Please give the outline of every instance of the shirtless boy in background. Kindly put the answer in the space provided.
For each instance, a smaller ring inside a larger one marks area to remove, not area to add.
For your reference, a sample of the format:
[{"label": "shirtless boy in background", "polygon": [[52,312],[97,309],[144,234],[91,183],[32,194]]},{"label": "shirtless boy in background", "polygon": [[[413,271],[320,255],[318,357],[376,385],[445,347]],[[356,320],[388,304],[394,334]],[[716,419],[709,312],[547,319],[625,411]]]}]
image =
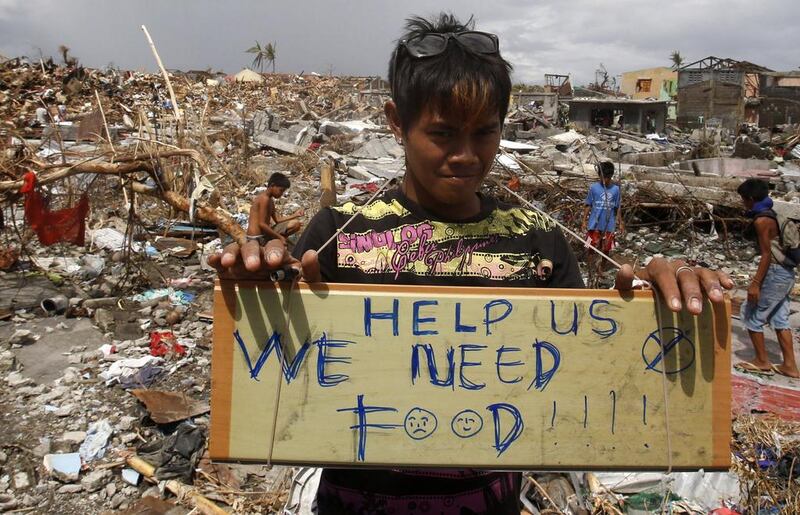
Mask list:
[{"label": "shirtless boy in background", "polygon": [[284,174],[277,172],[272,174],[268,180],[267,189],[256,196],[251,204],[247,236],[247,241],[257,241],[260,245],[264,245],[269,241],[275,239],[281,240],[285,246],[287,237],[298,232],[303,224],[298,218],[303,216],[304,210],[300,209],[290,216],[284,217],[279,217],[276,212],[274,199],[281,198],[290,185],[290,181]]}]

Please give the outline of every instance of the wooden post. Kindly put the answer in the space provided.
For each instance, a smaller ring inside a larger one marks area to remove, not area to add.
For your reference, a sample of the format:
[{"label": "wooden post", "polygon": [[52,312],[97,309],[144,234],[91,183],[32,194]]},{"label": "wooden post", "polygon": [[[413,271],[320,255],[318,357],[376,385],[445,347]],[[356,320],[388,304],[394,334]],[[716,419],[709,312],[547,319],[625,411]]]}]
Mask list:
[{"label": "wooden post", "polygon": [[173,107],[174,114],[177,122],[179,123],[181,118],[176,97],[167,72],[163,64],[153,41],[145,25],[140,26],[147,39],[166,84]]},{"label": "wooden post", "polygon": [[335,169],[329,158],[322,161],[320,172],[320,184],[322,192],[320,199],[320,207],[323,208],[332,206],[337,203],[335,183]]}]

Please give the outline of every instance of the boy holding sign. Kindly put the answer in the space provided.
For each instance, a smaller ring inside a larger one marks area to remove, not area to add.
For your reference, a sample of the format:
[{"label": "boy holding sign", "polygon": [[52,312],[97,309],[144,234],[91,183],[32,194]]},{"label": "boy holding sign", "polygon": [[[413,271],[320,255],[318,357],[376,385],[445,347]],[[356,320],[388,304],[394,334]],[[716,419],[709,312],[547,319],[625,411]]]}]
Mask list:
[{"label": "boy holding sign", "polygon": [[[387,192],[360,208],[352,203],[319,211],[290,255],[277,239],[260,248],[256,242],[233,244],[208,260],[224,277],[243,278],[265,277],[265,272],[286,266],[296,267],[308,282],[388,283],[461,286],[583,288],[583,281],[566,239],[550,219],[530,210],[510,205],[478,192],[497,154],[511,89],[510,66],[500,55],[498,36],[473,30],[472,19],[465,24],[444,13],[435,20],[409,18],[404,37],[397,43],[388,68],[393,97],[384,108],[392,132],[405,149],[406,172],[400,188]],[[423,511],[434,513],[519,513],[519,474],[472,470],[324,470],[318,494],[319,513],[401,513]],[[704,269],[692,269],[679,262],[654,259],[638,277],[652,280],[671,309],[700,313],[704,291],[713,302],[723,302],[722,289],[733,287],[729,277]],[[617,288],[630,289],[634,272],[628,265],[617,275]]]}]

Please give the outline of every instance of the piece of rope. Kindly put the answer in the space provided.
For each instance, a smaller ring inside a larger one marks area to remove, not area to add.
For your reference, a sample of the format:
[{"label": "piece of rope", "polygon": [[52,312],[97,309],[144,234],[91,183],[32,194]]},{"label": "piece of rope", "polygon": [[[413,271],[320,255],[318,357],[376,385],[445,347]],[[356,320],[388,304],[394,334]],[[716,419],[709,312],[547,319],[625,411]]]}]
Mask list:
[{"label": "piece of rope", "polygon": [[538,212],[550,220],[558,226],[564,231],[609,262],[618,269],[619,269],[623,266],[615,260],[590,243],[584,240],[584,238],[564,225],[548,213],[542,210],[526,199],[509,188],[498,179],[493,177],[489,177],[495,184],[514,196],[528,207]]},{"label": "piece of rope", "polygon": [[368,205],[382,192],[390,185],[395,183],[397,179],[393,178],[386,181],[365,203],[360,206],[358,206],[354,214],[339,228],[335,232],[329,239],[318,248],[316,252],[319,254],[333,241],[337,238],[340,233],[351,223],[364,207]]}]

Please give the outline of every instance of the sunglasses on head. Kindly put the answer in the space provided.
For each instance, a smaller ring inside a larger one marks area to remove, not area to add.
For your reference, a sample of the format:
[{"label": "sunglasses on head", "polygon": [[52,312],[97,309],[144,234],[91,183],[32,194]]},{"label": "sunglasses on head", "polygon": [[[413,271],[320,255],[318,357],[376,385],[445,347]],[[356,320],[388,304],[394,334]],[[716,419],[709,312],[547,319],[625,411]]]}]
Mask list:
[{"label": "sunglasses on head", "polygon": [[404,47],[411,57],[419,59],[436,56],[444,52],[452,38],[464,48],[479,54],[493,55],[499,53],[499,39],[495,34],[477,31],[461,31],[463,32],[431,33],[413,37],[407,40],[401,40],[395,50],[393,61],[393,70],[392,74],[393,82],[397,71],[397,58],[400,47]]},{"label": "sunglasses on head", "polygon": [[399,45],[404,47],[413,58],[424,58],[438,55],[444,52],[450,40],[454,39],[463,47],[476,53],[485,54],[495,54],[499,52],[499,40],[495,34],[477,31],[464,31],[453,33],[430,33],[400,41]]}]

